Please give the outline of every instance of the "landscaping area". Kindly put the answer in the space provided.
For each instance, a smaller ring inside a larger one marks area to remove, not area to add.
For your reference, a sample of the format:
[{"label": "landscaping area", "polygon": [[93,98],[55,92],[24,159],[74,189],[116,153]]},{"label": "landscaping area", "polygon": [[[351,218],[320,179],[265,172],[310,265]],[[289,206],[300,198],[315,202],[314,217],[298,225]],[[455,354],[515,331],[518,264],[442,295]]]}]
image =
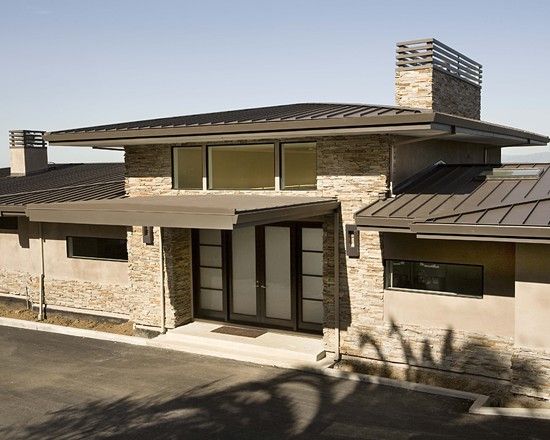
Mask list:
[{"label": "landscaping area", "polygon": [[[75,313],[66,314],[65,312],[51,311],[46,313],[46,318],[41,322],[51,324],[100,331],[124,335],[133,335],[133,323],[129,321],[121,322],[117,320],[107,318],[103,319],[85,315],[79,315]],[[22,301],[10,301],[8,302],[0,302],[0,317],[25,320],[28,321],[38,321],[36,310],[27,309]]]}]

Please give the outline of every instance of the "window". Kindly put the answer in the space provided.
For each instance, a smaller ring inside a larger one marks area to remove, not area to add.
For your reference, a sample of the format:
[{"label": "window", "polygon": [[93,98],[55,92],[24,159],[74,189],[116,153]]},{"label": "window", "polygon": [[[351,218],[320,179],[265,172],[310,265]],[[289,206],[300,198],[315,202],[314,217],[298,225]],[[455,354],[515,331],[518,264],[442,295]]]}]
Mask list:
[{"label": "window", "polygon": [[386,262],[386,284],[388,288],[398,288],[450,293],[473,296],[482,296],[483,292],[483,267],[476,265],[448,264],[440,263],[408,261],[390,260]]},{"label": "window", "polygon": [[18,221],[17,217],[0,217],[0,230],[17,230],[18,228]]},{"label": "window", "polygon": [[68,257],[73,258],[98,259],[107,260],[128,261],[127,246],[127,239],[84,237],[67,237],[67,247]]},{"label": "window", "polygon": [[202,189],[203,160],[202,157],[202,147],[181,147],[173,148],[173,185],[175,189]]},{"label": "window", "polygon": [[210,189],[251,189],[264,190],[275,189],[275,149],[273,144],[255,144],[250,145],[212,146],[208,147],[209,160],[208,165],[209,172],[208,177]]},{"label": "window", "polygon": [[312,189],[316,189],[317,167],[317,155],[315,142],[299,142],[294,143],[282,143],[282,183],[281,187],[284,189],[295,189],[299,190]]}]

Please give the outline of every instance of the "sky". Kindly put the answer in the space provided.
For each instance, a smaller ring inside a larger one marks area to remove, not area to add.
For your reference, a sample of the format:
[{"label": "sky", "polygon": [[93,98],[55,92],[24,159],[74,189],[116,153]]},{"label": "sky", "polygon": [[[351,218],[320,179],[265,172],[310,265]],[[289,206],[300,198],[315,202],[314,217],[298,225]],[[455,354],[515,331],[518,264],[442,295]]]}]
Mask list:
[{"label": "sky", "polygon": [[[8,130],[13,129],[53,130],[132,120],[298,102],[326,102],[394,104],[394,57],[396,41],[434,37],[483,64],[482,119],[544,134],[550,134],[550,24],[550,2],[546,0],[423,1],[287,0],[180,1],[158,0],[0,0],[0,166],[8,166]],[[50,147],[49,156],[51,162],[121,161],[122,154],[79,147]],[[550,148],[506,149],[505,161],[550,161]]]}]

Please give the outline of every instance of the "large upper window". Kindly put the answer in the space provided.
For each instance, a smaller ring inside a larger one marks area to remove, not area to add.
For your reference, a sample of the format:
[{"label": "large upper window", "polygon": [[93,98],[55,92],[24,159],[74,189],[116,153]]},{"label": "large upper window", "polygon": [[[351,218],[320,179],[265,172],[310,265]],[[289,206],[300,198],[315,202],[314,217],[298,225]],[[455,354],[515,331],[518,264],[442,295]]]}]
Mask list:
[{"label": "large upper window", "polygon": [[317,158],[315,142],[298,142],[294,143],[282,143],[282,182],[281,187],[284,189],[316,189],[317,168],[316,164]]},{"label": "large upper window", "polygon": [[208,146],[208,175],[209,189],[275,189],[275,149],[273,144],[248,144],[250,145]]},{"label": "large upper window", "polygon": [[173,149],[173,185],[175,189],[202,189],[203,160],[202,157],[202,147],[178,147]]},{"label": "large upper window", "polygon": [[390,260],[386,262],[386,287],[393,288],[411,289],[425,291],[449,293],[473,296],[482,296],[483,292],[483,267],[476,265],[451,264],[427,262]]},{"label": "large upper window", "polygon": [[127,261],[128,259],[127,246],[127,240],[124,239],[89,237],[67,237],[67,249],[68,257],[73,258],[99,259],[108,260]]}]

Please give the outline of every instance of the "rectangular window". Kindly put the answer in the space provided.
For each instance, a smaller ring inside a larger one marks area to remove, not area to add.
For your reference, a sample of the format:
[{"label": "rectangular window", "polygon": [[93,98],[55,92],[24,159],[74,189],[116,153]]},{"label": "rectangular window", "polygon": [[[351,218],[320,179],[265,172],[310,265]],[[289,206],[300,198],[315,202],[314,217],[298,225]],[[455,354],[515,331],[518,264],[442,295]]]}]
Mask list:
[{"label": "rectangular window", "polygon": [[410,261],[388,260],[386,263],[386,285],[390,288],[398,288],[437,292],[449,293],[472,296],[482,296],[483,292],[483,266]]},{"label": "rectangular window", "polygon": [[67,247],[68,257],[73,258],[98,259],[107,260],[128,261],[127,246],[127,240],[125,239],[86,237],[67,237]]},{"label": "rectangular window", "polygon": [[17,230],[18,228],[18,221],[17,217],[0,217],[0,230]]},{"label": "rectangular window", "polygon": [[317,168],[317,154],[315,142],[298,142],[294,143],[282,143],[282,188],[289,190],[304,190],[316,188]]},{"label": "rectangular window", "polygon": [[175,189],[202,189],[203,166],[202,151],[202,147],[179,147],[173,148],[173,185]]},{"label": "rectangular window", "polygon": [[275,149],[273,144],[256,144],[252,145],[208,146],[208,177],[210,189],[245,189],[266,190],[275,189]]}]

